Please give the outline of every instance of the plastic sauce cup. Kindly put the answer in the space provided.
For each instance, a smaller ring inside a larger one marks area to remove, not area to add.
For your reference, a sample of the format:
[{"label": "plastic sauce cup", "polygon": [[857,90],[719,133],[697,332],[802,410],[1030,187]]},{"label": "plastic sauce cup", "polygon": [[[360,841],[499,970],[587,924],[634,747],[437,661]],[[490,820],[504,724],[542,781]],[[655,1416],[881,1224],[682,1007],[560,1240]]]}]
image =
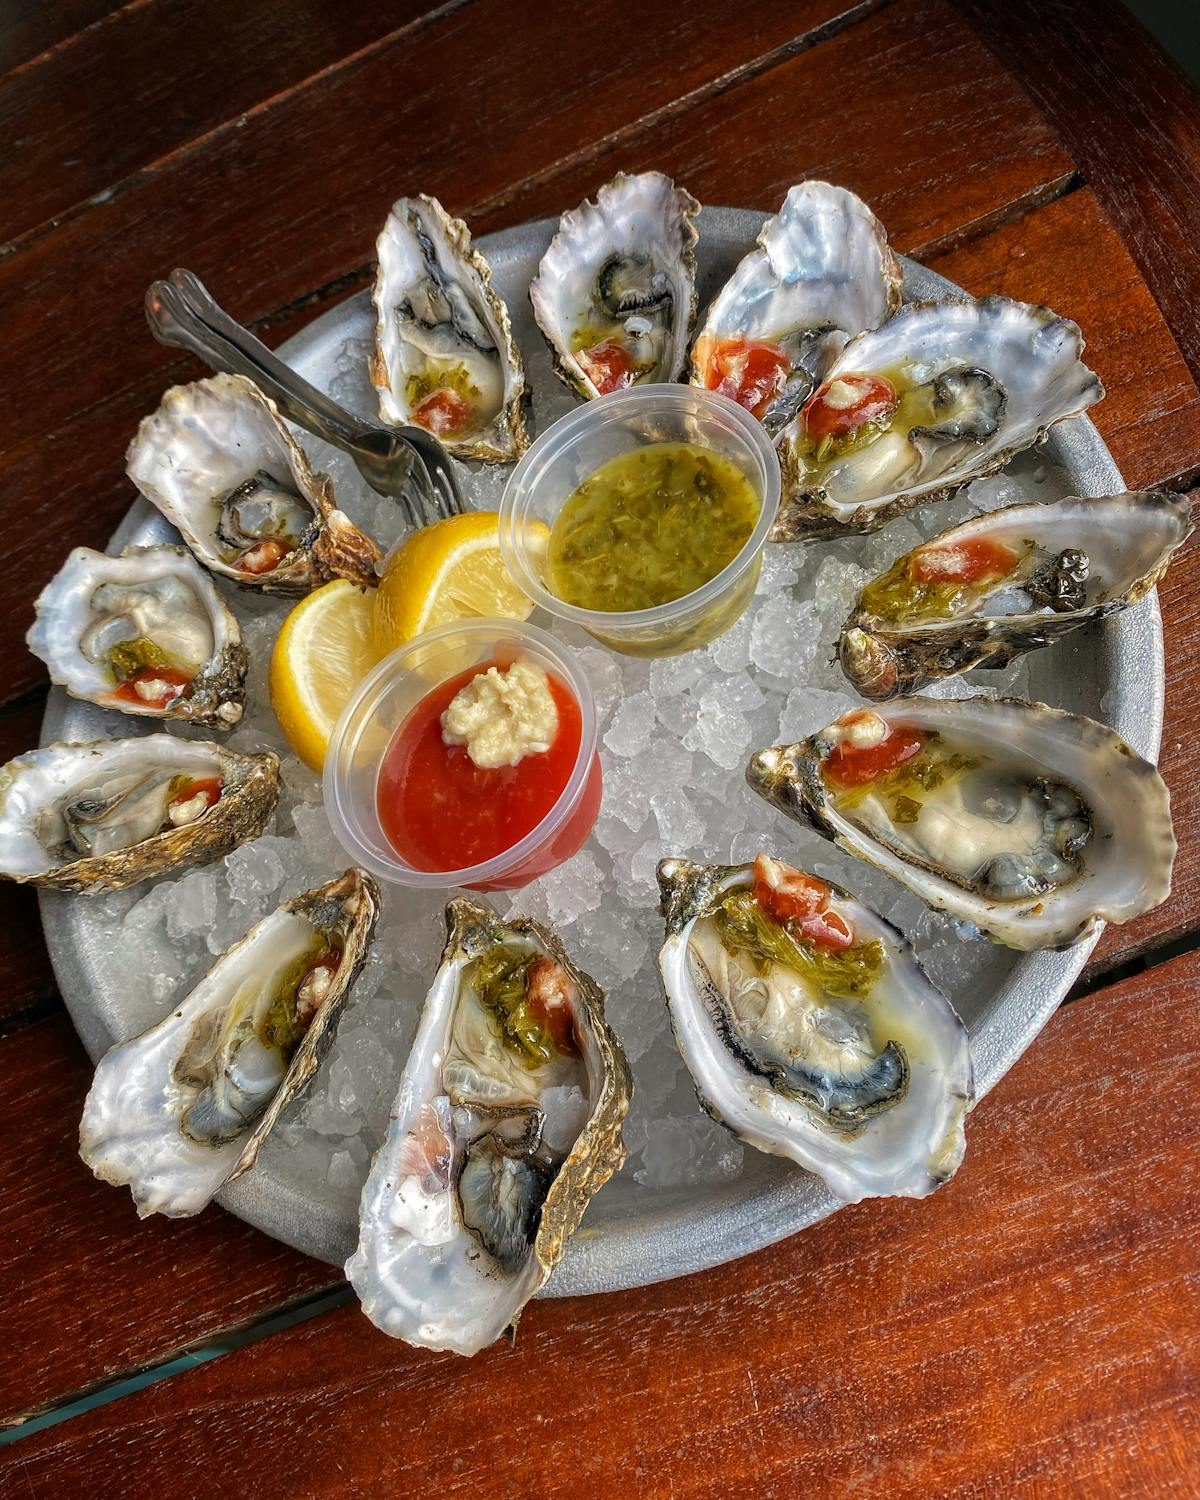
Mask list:
[{"label": "plastic sauce cup", "polygon": [[[696,649],[721,635],[741,616],[753,594],[761,567],[762,551],[776,516],[780,494],[780,468],[773,444],[756,417],[735,402],[705,388],[652,383],[593,399],[554,423],[526,452],[507,483],[499,511],[500,545],[504,560],[518,586],[553,616],[576,623],[613,649],[636,656],[666,656]],[[610,612],[587,609],[559,599],[547,586],[545,535],[529,521],[538,520],[551,527],[562,507],[583,480],[609,460],[647,444],[687,442],[714,450],[740,467],[761,502],[754,530],[736,557],[707,583],[680,598],[652,608]]]},{"label": "plastic sauce cup", "polygon": [[[426,632],[389,655],[366,677],[346,705],[333,732],[324,764],[324,804],[335,834],[352,859],[384,881],[412,887],[499,890],[524,886],[572,856],[586,840],[598,815],[601,798],[601,772],[597,749],[598,727],[593,697],[585,676],[562,644],[536,627],[504,620],[477,620],[445,625]],[[437,871],[412,867],[388,839],[378,816],[377,791],[380,769],[395,734],[419,702],[446,681],[476,666],[513,659],[522,655],[559,679],[579,703],[581,722],[580,746],[572,771],[558,799],[540,823],[508,850],[474,866]]]}]

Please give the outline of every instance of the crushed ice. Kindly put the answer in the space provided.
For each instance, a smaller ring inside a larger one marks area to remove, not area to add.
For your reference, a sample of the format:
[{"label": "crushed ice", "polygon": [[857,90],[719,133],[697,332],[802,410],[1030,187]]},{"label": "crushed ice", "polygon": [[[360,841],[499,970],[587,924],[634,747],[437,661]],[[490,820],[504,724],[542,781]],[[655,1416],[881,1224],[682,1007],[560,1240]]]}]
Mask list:
[{"label": "crushed ice", "polygon": [[[672,1038],[654,960],[662,936],[654,867],[668,853],[717,862],[747,860],[763,847],[851,888],[905,930],[931,974],[970,1021],[1015,960],[985,941],[962,942],[951,926],[894,883],[777,814],[747,789],[740,771],[751,749],[811,733],[856,701],[833,660],[833,646],[857,589],[898,554],[968,514],[1036,495],[1043,477],[1026,464],[1023,476],[980,480],[959,498],[897,521],[872,536],[809,546],[768,546],[755,598],[740,622],[707,649],[653,663],[614,655],[573,627],[539,619],[574,648],[592,686],[599,710],[605,800],[591,840],[573,859],[524,890],[492,897],[501,914],[527,913],[553,924],[575,960],[609,990],[608,1014],[625,1045],[635,1076],[635,1096],[626,1134],[630,1160],[607,1193],[631,1198],[674,1185],[716,1183],[741,1174],[743,1147],[700,1111]],[[228,591],[243,624],[252,662],[247,713],[227,743],[239,750],[277,749],[282,757],[283,794],[270,831],[220,864],[109,899],[108,914],[140,957],[127,1014],[147,1026],[196,981],[214,958],[281,900],[331,877],[347,865],[324,815],[319,779],[286,751],[269,708],[265,676],[272,642],[288,606]],[[305,1193],[324,1180],[333,1203],[350,1217],[387,1114],[443,940],[442,907],[451,894],[387,889],[377,939],[326,1060],[307,1093],[286,1112],[263,1159]],[[395,505],[367,493],[345,458],[304,438],[316,463],[332,471],[341,504],[387,548],[402,535]],[[969,690],[1026,690],[1027,668],[945,685],[946,696]],[[495,505],[506,471],[482,469],[470,477],[476,504]],[[362,352],[347,350],[347,380]]]}]

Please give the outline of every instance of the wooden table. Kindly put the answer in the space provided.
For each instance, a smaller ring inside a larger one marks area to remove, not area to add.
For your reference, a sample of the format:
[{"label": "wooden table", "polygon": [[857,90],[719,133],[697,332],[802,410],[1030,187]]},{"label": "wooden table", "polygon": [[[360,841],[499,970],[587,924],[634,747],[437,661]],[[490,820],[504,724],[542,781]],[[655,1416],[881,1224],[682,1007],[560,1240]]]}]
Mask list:
[{"label": "wooden table", "polygon": [[[1200,742],[1191,738],[1200,673],[1200,544],[1177,561],[1163,591],[1169,685],[1162,765],[1173,792],[1181,847],[1174,898],[1138,923],[1107,933],[1073,1001],[974,1115],[964,1170],[932,1200],[866,1202],[775,1248],[695,1277],[619,1296],[533,1304],[517,1340],[466,1362],[392,1344],[347,1303],[339,1277],[212,1208],[195,1221],[138,1223],[127,1195],[97,1185],[75,1156],[75,1129],[90,1070],[55,991],[30,894],[0,891],[3,963],[0,1405],[10,1423],[224,1339],[234,1350],[32,1433],[0,1453],[0,1494],[17,1496],[652,1495],[1195,1495],[1199,1489],[1200,1027]],[[132,498],[122,452],[166,384],[201,372],[147,337],[140,306],[146,283],[181,262],[199,270],[233,311],[276,342],[368,280],[373,236],[400,192],[432,191],[480,232],[563,210],[621,168],[663,167],[705,201],[770,208],[804,175],[847,184],[872,203],[900,248],[970,289],[1044,301],[1081,322],[1109,397],[1093,414],[1131,486],[1189,487],[1200,468],[1200,96],[1117,5],[1076,0],[700,0],[605,4],[296,0],[8,0],[0,20],[0,494],[7,554],[0,632],[0,748],[5,758],[36,742],[45,689],[41,666],[22,649],[33,596],[76,542],[101,547]]]}]

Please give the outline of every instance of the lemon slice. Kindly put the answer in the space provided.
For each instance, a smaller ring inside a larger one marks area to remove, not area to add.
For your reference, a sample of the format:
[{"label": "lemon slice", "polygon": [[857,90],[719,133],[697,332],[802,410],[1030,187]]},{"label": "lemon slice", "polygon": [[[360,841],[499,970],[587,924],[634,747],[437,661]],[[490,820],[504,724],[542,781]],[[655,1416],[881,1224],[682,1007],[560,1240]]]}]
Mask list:
[{"label": "lemon slice", "polygon": [[[533,602],[516,586],[508,572],[499,549],[498,516],[493,512],[473,512],[439,521],[413,534],[389,558],[374,601],[374,642],[380,658],[428,629],[460,619],[497,617],[525,621],[533,609]],[[544,545],[549,533],[542,522],[529,522],[532,543]]]},{"label": "lemon slice", "polygon": [[269,690],[272,707],[284,735],[294,752],[313,770],[321,772],[330,735],[346,700],[377,660],[372,631],[373,598],[346,579],[336,579],[311,593],[291,610],[274,645],[269,672]]}]

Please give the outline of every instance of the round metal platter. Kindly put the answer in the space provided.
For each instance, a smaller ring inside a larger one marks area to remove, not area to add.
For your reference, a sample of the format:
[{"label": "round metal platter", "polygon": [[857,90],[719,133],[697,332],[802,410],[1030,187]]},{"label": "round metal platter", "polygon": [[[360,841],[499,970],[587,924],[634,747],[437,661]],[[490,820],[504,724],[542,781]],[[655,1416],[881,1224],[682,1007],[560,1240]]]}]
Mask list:
[{"label": "round metal platter", "polygon": [[[545,1292],[553,1296],[609,1291],[683,1275],[747,1254],[812,1224],[840,1206],[818,1179],[782,1160],[747,1150],[742,1176],[717,1186],[599,1193]],[[1143,755],[1157,757],[1163,700],[1162,636],[1157,599],[1153,594],[1140,604],[1031,657],[1033,694],[1044,701],[1105,720]],[[42,915],[57,979],[79,1034],[93,1059],[146,1024],[130,1017],[125,974],[138,955],[129,953],[97,901],[43,892]],[[1006,956],[994,984],[952,998],[969,1029],[979,1096],[987,1092],[1030,1045],[1082,968],[1092,945],[1066,951]],[[288,1173],[286,1151],[265,1152],[256,1168],[220,1194],[218,1202],[259,1229],[310,1254],[339,1264],[354,1248],[358,1226],[333,1207],[326,1181],[308,1182]],[[478,240],[492,267],[496,286],[507,302],[533,393],[535,434],[574,402],[556,378],[530,309],[526,288],[557,224],[545,219]],[[374,418],[365,370],[347,370],[347,348],[363,349],[374,334],[370,292],[364,291],[321,316],[279,349],[282,356],[316,384]],[[1120,473],[1090,420],[1077,418],[1056,425],[1043,448],[1010,466],[1010,474],[1041,472],[1037,498],[1058,494],[1096,495],[1124,489]],[[701,309],[754,243],[765,215],[741,210],[705,208],[699,219],[698,288]],[[71,699],[56,688],[51,695],[43,726],[43,741],[94,739],[153,727],[112,713]],[[127,545],[176,538],[145,502],[137,501],[114,537],[111,551]],[[906,299],[962,295],[959,288],[913,262],[904,262]],[[304,439],[317,467],[323,462],[321,447]],[[488,503],[503,476],[492,473]]]}]

